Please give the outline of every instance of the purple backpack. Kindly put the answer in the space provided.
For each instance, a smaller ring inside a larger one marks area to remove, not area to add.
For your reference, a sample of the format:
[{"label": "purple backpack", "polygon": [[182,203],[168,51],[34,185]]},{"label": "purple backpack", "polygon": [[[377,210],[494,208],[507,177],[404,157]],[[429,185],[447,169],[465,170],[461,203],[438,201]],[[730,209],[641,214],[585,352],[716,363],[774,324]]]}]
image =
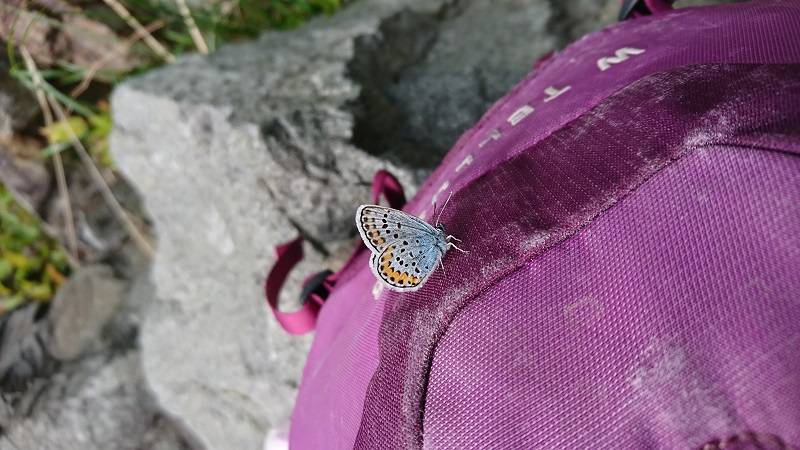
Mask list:
[{"label": "purple backpack", "polygon": [[[442,448],[777,449],[800,448],[800,1],[767,1],[672,11],[664,1],[626,2],[627,13],[642,16],[589,35],[544,61],[466,132],[408,204],[395,180],[384,172],[377,174],[373,195],[384,194],[392,206],[429,219],[433,202],[453,193],[441,220],[470,253],[450,252],[422,289],[403,294],[381,289],[367,264],[371,253],[363,245],[338,274],[324,273],[307,280],[304,308],[294,313],[274,312],[289,332],[316,330],[293,415],[289,440],[292,449],[345,449]],[[280,259],[265,287],[272,306],[289,269],[302,255],[297,241],[279,248]]]}]

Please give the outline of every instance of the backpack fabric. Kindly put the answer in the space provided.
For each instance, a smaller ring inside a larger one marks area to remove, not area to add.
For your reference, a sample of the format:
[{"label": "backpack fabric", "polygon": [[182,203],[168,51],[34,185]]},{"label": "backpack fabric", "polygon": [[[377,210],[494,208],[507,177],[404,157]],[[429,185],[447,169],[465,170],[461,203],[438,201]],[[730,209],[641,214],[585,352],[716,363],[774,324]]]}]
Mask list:
[{"label": "backpack fabric", "polygon": [[765,1],[724,6],[682,9],[626,21],[583,38],[542,63],[484,115],[458,142],[403,210],[430,219],[432,203],[453,194],[440,220],[470,253],[449,252],[422,290],[401,294],[381,288],[368,267],[369,252],[362,248],[342,270],[321,309],[292,419],[289,443],[292,449],[499,448],[800,448],[800,93],[800,1]]}]

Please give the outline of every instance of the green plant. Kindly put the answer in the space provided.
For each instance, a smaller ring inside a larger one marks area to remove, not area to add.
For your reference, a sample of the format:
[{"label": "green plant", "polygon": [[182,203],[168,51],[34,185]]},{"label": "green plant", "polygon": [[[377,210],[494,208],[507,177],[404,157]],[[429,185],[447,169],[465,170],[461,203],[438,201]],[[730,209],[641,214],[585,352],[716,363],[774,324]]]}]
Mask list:
[{"label": "green plant", "polygon": [[57,288],[69,273],[70,269],[68,260],[63,250],[55,240],[44,233],[38,220],[15,202],[11,195],[4,186],[0,185],[0,313],[5,313],[28,301],[46,302],[51,300]]},{"label": "green plant", "polygon": [[[109,37],[90,30],[76,29],[75,25],[46,10],[36,10],[37,2],[22,1],[0,2],[0,20],[11,20],[11,36],[19,36],[13,31],[19,24],[22,38],[6,40],[6,51],[10,66],[10,74],[30,90],[64,106],[66,119],[61,120],[46,106],[48,116],[37,137],[42,143],[42,156],[48,158],[57,153],[71,151],[73,134],[78,138],[98,167],[114,169],[113,161],[109,152],[108,137],[113,127],[107,98],[116,83],[165,63],[166,58],[134,36],[130,21],[123,20],[110,6],[111,0],[84,0],[66,3],[80,4],[83,17],[101,25],[118,41],[126,44],[121,47],[126,55],[142,56],[122,70],[103,69],[101,60],[87,68],[68,61],[49,62],[37,69],[21,62],[19,48],[24,47],[33,22],[19,19],[24,16],[51,27],[48,36],[60,33],[101,41]],[[0,183],[0,315],[27,301],[48,302],[70,271],[67,255],[59,243],[45,233],[41,223],[13,200],[11,195]],[[317,14],[333,14],[348,0],[219,0],[208,7],[189,11],[199,32],[211,51],[223,43],[255,38],[265,30],[294,28]],[[122,0],[124,6],[136,20],[152,32],[152,38],[162,43],[171,56],[195,50],[198,46],[191,36],[175,0]],[[63,165],[65,171],[69,172],[80,158],[65,158]],[[54,166],[61,167],[61,158],[55,157]],[[66,189],[61,189],[58,195],[65,195]]]},{"label": "green plant", "polygon": [[41,128],[40,132],[46,139],[48,144],[43,151],[43,156],[49,157],[68,148],[72,145],[71,136],[73,132],[81,140],[91,156],[101,167],[108,168],[113,167],[113,160],[111,156],[108,141],[112,126],[112,122],[107,102],[102,102],[94,111],[90,111],[85,118],[78,115],[69,116],[66,121],[60,121]]},{"label": "green plant", "polygon": [[[192,9],[192,15],[197,26],[209,43],[212,49],[222,43],[257,37],[261,32],[271,29],[283,30],[297,27],[312,17],[321,14],[330,15],[342,7],[343,0],[230,0],[218,2],[204,9]],[[166,25],[156,33],[164,37],[174,54],[193,49],[193,42],[186,32],[184,22],[174,1],[170,0],[129,0],[127,3],[143,24],[161,21]]]},{"label": "green plant", "polygon": [[[103,167],[114,167],[108,149],[108,136],[111,130],[111,122],[106,98],[113,85],[129,76],[143,72],[164,63],[153,54],[152,59],[146,59],[139,65],[126,72],[87,68],[64,62],[39,70],[42,90],[62,104],[73,113],[68,122],[77,136],[81,138],[95,160]],[[335,13],[342,5],[344,0],[228,0],[218,2],[204,9],[196,9],[191,12],[199,30],[213,49],[221,43],[253,38],[267,29],[286,29],[298,26],[315,15]],[[166,42],[170,52],[178,54],[195,49],[174,0],[127,0],[126,4],[141,23],[162,23],[161,27],[153,34]],[[14,47],[23,43],[8,41],[6,50],[11,63],[10,74],[31,90],[35,91],[34,75],[20,64]],[[121,32],[125,25],[106,6],[83,9],[84,16]],[[56,135],[43,128],[47,142],[44,152],[45,157],[69,148],[69,137],[63,127],[68,125],[59,123],[51,126],[61,130]],[[102,92],[100,100],[84,98],[85,88],[78,89],[88,78]],[[36,18],[58,29],[64,30],[68,26],[51,17],[33,11]],[[22,9],[9,6],[8,12],[20,13]],[[86,39],[102,39],[86,32]]]}]

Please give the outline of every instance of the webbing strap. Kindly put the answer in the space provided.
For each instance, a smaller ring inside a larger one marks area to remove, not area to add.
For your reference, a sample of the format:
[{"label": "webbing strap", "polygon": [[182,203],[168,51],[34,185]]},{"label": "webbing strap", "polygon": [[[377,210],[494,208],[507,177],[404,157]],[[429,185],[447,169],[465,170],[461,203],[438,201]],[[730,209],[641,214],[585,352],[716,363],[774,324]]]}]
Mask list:
[{"label": "webbing strap", "polygon": [[315,328],[316,320],[321,304],[315,301],[308,301],[307,297],[299,310],[292,312],[284,312],[279,310],[278,305],[279,294],[288,275],[294,266],[303,259],[302,236],[291,241],[275,247],[277,260],[268,275],[265,284],[265,295],[267,302],[275,317],[285,331],[293,335],[300,335],[311,331]]}]

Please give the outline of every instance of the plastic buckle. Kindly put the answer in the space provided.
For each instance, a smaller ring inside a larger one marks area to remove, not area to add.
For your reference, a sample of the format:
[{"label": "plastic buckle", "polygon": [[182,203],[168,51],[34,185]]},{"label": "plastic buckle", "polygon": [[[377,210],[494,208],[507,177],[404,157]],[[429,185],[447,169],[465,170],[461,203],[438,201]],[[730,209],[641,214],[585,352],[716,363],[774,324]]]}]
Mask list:
[{"label": "plastic buckle", "polygon": [[300,299],[303,303],[310,298],[321,305],[327,298],[330,293],[329,286],[326,281],[334,272],[330,270],[323,270],[307,278],[303,285],[300,295]]},{"label": "plastic buckle", "polygon": [[623,21],[629,19],[634,13],[638,13],[641,15],[649,15],[650,11],[642,0],[623,0],[623,1],[618,18],[619,21]]}]

